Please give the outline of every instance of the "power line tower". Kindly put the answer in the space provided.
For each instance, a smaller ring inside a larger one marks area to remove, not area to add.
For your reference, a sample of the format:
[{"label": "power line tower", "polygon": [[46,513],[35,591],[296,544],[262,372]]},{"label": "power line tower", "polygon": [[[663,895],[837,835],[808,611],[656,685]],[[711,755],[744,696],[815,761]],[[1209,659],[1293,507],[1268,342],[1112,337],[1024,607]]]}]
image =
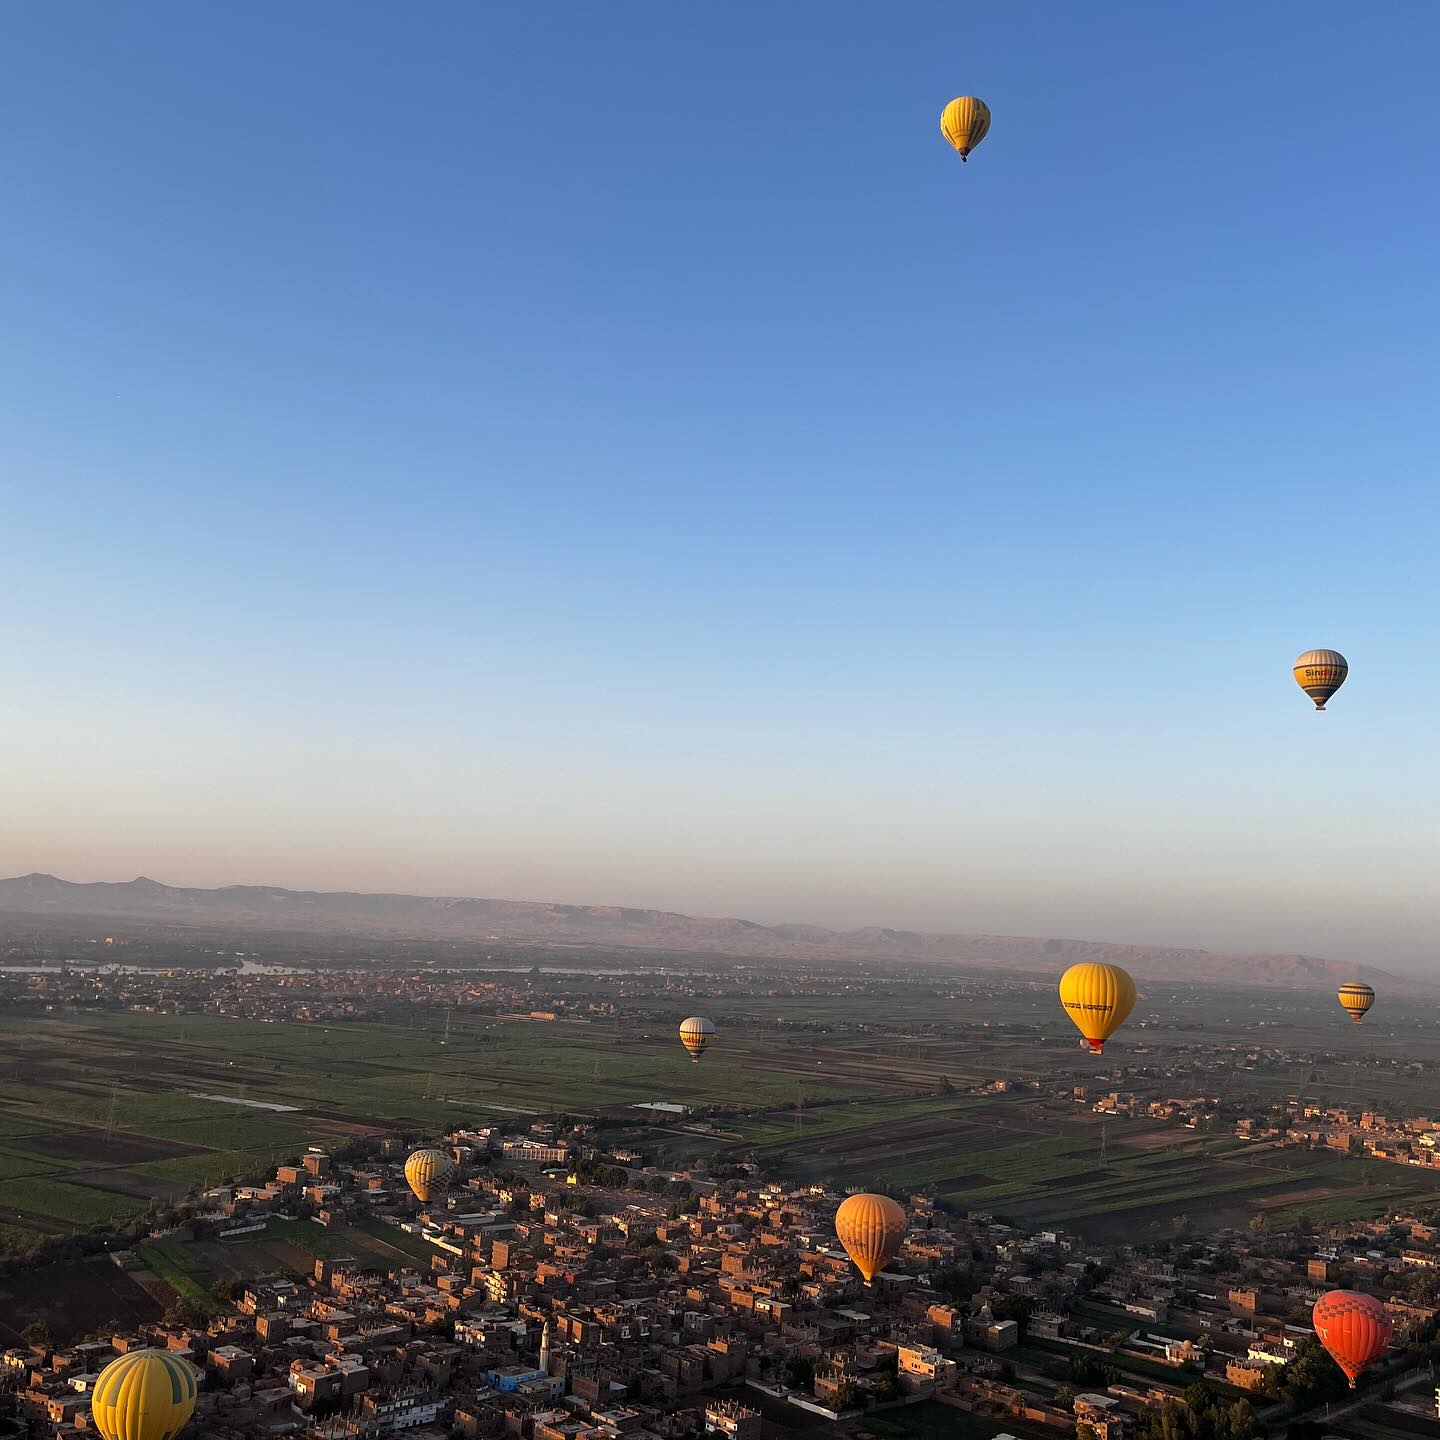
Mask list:
[{"label": "power line tower", "polygon": [[444,1033],[440,1043],[443,1046],[448,1045],[450,1037],[451,1022],[453,1011],[448,1008],[446,1012]]},{"label": "power line tower", "polygon": [[1103,1171],[1108,1169],[1107,1151],[1108,1129],[1107,1122],[1102,1120],[1100,1143],[1099,1168]]},{"label": "power line tower", "polygon": [[104,1131],[104,1140],[108,1143],[113,1139],[116,1127],[118,1099],[118,1082],[112,1082],[112,1086]]},{"label": "power line tower", "polygon": [[797,1135],[803,1132],[803,1114],[804,1110],[803,1087],[797,1087],[797,1093],[794,1111],[794,1130]]}]

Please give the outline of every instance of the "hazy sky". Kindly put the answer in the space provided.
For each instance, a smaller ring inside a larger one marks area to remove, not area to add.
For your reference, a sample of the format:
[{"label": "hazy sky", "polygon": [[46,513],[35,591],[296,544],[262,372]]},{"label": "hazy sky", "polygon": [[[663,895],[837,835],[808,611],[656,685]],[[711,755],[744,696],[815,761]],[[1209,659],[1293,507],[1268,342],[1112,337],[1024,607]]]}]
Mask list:
[{"label": "hazy sky", "polygon": [[[0,696],[0,870],[614,902],[754,917],[1288,949],[1433,971],[1440,934],[1436,671],[1440,314],[1435,4],[874,3],[165,5],[8,6],[0,18],[0,469],[5,688]],[[1321,644],[1349,655],[1352,681],[1319,717],[1288,675],[1295,653]],[[960,92],[988,99],[995,128],[967,167],[940,140],[938,111]]]}]

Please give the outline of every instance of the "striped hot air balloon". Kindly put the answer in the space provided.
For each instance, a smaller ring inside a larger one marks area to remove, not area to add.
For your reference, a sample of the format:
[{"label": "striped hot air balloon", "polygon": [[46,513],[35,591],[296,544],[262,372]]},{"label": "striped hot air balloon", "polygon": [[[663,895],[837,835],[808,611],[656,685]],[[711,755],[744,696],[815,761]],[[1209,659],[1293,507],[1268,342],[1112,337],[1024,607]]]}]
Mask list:
[{"label": "striped hot air balloon", "polygon": [[1353,1022],[1360,1023],[1375,1002],[1375,992],[1370,985],[1360,982],[1348,982],[1340,986],[1337,995],[1339,1003],[1350,1015]]},{"label": "striped hot air balloon", "polygon": [[1317,711],[1325,711],[1327,702],[1345,682],[1348,674],[1348,663],[1338,651],[1327,649],[1314,649],[1300,654],[1294,663],[1293,672],[1296,682],[1314,702]]},{"label": "striped hot air balloon", "polygon": [[1335,1290],[1323,1295],[1314,1306],[1312,1316],[1315,1331],[1327,1351],[1345,1373],[1353,1390],[1360,1375],[1383,1354],[1389,1344],[1393,1331],[1392,1321],[1384,1306],[1372,1296],[1345,1290]]},{"label": "striped hot air balloon", "polygon": [[702,1055],[714,1040],[716,1033],[714,1023],[707,1018],[699,1016],[693,1016],[685,1019],[679,1027],[679,1038],[694,1062],[698,1063]]},{"label": "striped hot air balloon", "polygon": [[101,1372],[92,1391],[91,1410],[95,1427],[105,1440],[171,1440],[190,1420],[196,1406],[197,1388],[196,1373],[187,1361],[167,1351],[149,1348],[130,1351],[111,1362]]},{"label": "striped hot air balloon", "polygon": [[412,1152],[406,1161],[404,1171],[406,1180],[418,1200],[424,1205],[443,1196],[448,1189],[456,1169],[455,1163],[449,1154],[437,1148],[425,1147]]},{"label": "striped hot air balloon", "polygon": [[970,152],[983,141],[991,125],[991,112],[984,101],[972,96],[963,96],[952,100],[943,110],[940,122],[942,135],[960,155],[962,161],[966,161]]},{"label": "striped hot air balloon", "polygon": [[850,1258],[861,1272],[867,1285],[900,1251],[908,1226],[904,1210],[895,1200],[882,1194],[866,1193],[851,1196],[842,1203],[836,1215],[836,1232]]},{"label": "striped hot air balloon", "polygon": [[1063,1007],[1081,1033],[1091,1053],[1102,1054],[1105,1041],[1121,1026],[1132,1010],[1136,996],[1135,985],[1129,974],[1119,966],[1097,962],[1083,962],[1070,967],[1060,979],[1059,995]]}]

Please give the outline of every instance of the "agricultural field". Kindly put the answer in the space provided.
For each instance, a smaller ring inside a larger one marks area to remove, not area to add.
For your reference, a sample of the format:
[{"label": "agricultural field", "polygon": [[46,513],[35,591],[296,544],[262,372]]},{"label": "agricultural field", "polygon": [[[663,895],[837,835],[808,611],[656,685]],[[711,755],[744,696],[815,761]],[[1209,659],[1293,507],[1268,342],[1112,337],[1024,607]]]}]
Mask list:
[{"label": "agricultural field", "polygon": [[[383,1020],[304,1022],[95,1008],[0,1012],[0,1244],[12,1252],[46,1239],[144,1217],[202,1186],[261,1173],[310,1145],[394,1132],[418,1138],[458,1126],[562,1113],[594,1117],[663,1164],[754,1157],[765,1172],[803,1181],[925,1189],[958,1207],[983,1209],[1023,1224],[1068,1226],[1094,1238],[1244,1223],[1259,1212],[1283,1224],[1440,1200],[1429,1172],[1252,1144],[1150,1121],[1100,1117],[1067,1095],[1128,1088],[1143,1096],[1208,1092],[1239,1106],[1285,1094],[1414,1107],[1440,1063],[1440,1024],[1411,1010],[1349,1026],[1328,996],[1144,989],[1131,1023],[1101,1060],[1080,1053],[1048,981],[870,976],[801,986],[754,968],[725,978],[653,976],[622,990],[609,976],[574,976],[562,984],[614,1003],[613,1017],[550,1022],[459,1008],[441,1014],[398,996]],[[691,1064],[674,1037],[673,1018],[699,1009],[715,1018],[721,1037],[700,1065]],[[709,1118],[630,1116],[629,1107],[653,1100],[709,1109]],[[1007,1081],[1014,1093],[979,1093]]]},{"label": "agricultural field", "polygon": [[100,1332],[116,1326],[130,1328],[159,1319],[165,1307],[104,1255],[81,1262],[49,1265],[0,1277],[0,1349],[24,1343],[23,1329],[36,1324],[57,1341]]},{"label": "agricultural field", "polygon": [[192,1305],[202,1313],[208,1315],[218,1313],[225,1308],[206,1285],[213,1282],[209,1268],[195,1256],[194,1247],[163,1239],[137,1247],[136,1253],[146,1272],[163,1282],[176,1296]]},{"label": "agricultural field", "polygon": [[[1247,1225],[1257,1214],[1275,1227],[1440,1204],[1440,1172],[1237,1140],[1228,1129],[1201,1134],[1172,1123],[1096,1115],[1088,1101],[1114,1087],[1151,1098],[1198,1093],[1214,1095],[1238,1113],[1288,1095],[1414,1114],[1424,1107],[1440,1051],[1440,1030],[1432,1017],[1409,1011],[1360,1030],[1337,1017],[1331,996],[1189,992],[1141,997],[1133,1027],[1101,1062],[1076,1054],[1070,1035],[1036,1014],[1042,1000],[1020,988],[986,1000],[995,1028],[936,1035],[934,1017],[947,1009],[940,996],[929,996],[929,1021],[912,1042],[879,1044],[818,1036],[795,1053],[818,1058],[829,1075],[852,1076],[882,1059],[902,1094],[886,1093],[816,1105],[804,1100],[726,1120],[708,1137],[664,1136],[663,1153],[675,1163],[689,1155],[754,1158],[765,1172],[847,1188],[869,1185],[924,1188],[959,1208],[985,1210],[1024,1226],[1064,1225],[1098,1241]],[[1012,1094],[965,1094],[975,1081],[1020,1081]],[[1264,1052],[1280,1049],[1308,1056],[1281,1063]],[[1083,1086],[1086,1104],[1065,1098],[1066,1085]]]},{"label": "agricultural field", "polygon": [[[309,1219],[286,1219],[273,1217],[263,1230],[230,1240],[194,1240],[173,1236],[148,1240],[134,1247],[141,1269],[125,1273],[103,1256],[76,1265],[54,1265],[0,1279],[0,1300],[10,1313],[44,1317],[55,1337],[89,1333],[113,1319],[123,1323],[155,1318],[178,1298],[203,1313],[217,1313],[227,1308],[216,1295],[232,1283],[285,1273],[309,1275],[317,1258],[352,1261],[357,1268],[384,1271],[409,1265],[428,1269],[434,1250],[425,1242],[381,1220],[323,1226]],[[16,1343],[20,1334],[0,1321],[0,1343]]]},{"label": "agricultural field", "polygon": [[1064,1226],[1097,1241],[1246,1225],[1257,1214],[1279,1227],[1307,1218],[1377,1213],[1408,1204],[1440,1205],[1440,1174],[1343,1156],[1240,1141],[1225,1133],[1199,1134],[1165,1122],[1102,1116],[1073,1103],[1022,1095],[864,1100],[817,1109],[761,1113],[725,1123],[725,1138],[697,1137],[693,1145],[666,1136],[671,1157],[696,1152],[757,1159],[764,1171],[798,1181],[822,1181],[843,1189],[872,1185],[925,1189],[958,1208],[983,1210],[1024,1227]]},{"label": "agricultural field", "polygon": [[609,1027],[462,1016],[443,1033],[435,1026],[270,1023],[213,1017],[97,1012],[35,1019],[0,1014],[0,1050],[10,1065],[0,1084],[0,1239],[13,1251],[31,1242],[142,1216],[200,1187],[262,1172],[312,1143],[333,1144],[368,1134],[432,1135],[461,1124],[520,1119],[561,1110],[582,1114],[647,1099],[722,1106],[864,1092],[877,1086],[860,1074],[834,1079],[809,1074],[820,1067],[808,1049],[770,1073],[753,1063],[758,1050],[739,1035],[730,1050],[693,1066],[670,1036]]},{"label": "agricultural field", "polygon": [[1044,1428],[1019,1422],[1008,1416],[1002,1420],[972,1413],[930,1399],[919,1403],[867,1416],[860,1424],[859,1436],[874,1436],[881,1440],[991,1440],[1002,1432],[1022,1437],[1039,1437]]},{"label": "agricultural field", "polygon": [[[356,1225],[335,1223],[325,1227],[310,1219],[275,1219],[270,1220],[264,1229],[232,1240],[183,1241],[169,1238],[146,1245],[139,1253],[150,1269],[188,1298],[195,1298],[194,1289],[208,1295],[219,1281],[251,1280],[279,1273],[309,1274],[317,1258],[353,1261],[357,1268],[383,1271],[398,1267],[418,1265],[428,1268],[435,1248],[385,1221],[368,1219]],[[187,1284],[175,1283],[176,1270]]]}]

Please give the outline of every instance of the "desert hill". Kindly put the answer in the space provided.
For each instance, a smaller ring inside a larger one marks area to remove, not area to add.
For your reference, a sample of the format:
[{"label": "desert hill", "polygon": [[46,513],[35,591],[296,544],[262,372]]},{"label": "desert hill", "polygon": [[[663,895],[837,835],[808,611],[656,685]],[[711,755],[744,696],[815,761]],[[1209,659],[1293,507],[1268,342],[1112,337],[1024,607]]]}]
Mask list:
[{"label": "desert hill", "polygon": [[1375,968],[1296,954],[1231,953],[1058,938],[930,933],[875,927],[839,932],[812,925],[764,925],[736,918],[698,917],[651,909],[450,897],[299,891],[263,886],[231,886],[212,889],[173,887],[142,877],[123,883],[75,883],[42,873],[0,881],[0,915],[233,928],[238,931],[280,931],[395,939],[522,942],[805,960],[839,959],[948,963],[1002,970],[1045,971],[1080,960],[1106,960],[1123,965],[1141,979],[1236,986],[1333,988],[1344,980],[1363,978],[1393,994],[1436,994],[1440,987],[1393,976]]}]

